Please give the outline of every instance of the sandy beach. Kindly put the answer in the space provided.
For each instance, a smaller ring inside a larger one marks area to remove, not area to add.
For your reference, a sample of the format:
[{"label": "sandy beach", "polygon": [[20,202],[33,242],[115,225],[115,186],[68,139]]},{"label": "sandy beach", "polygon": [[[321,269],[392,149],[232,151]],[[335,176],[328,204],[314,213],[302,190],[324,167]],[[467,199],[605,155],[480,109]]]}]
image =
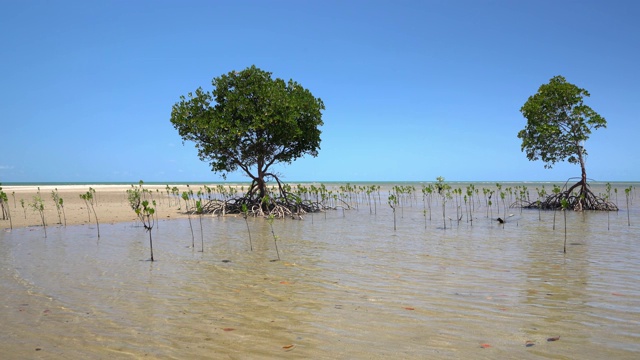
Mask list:
[{"label": "sandy beach", "polygon": [[[58,185],[54,186],[3,186],[3,191],[7,194],[11,220],[0,220],[0,228],[4,229],[34,226],[41,226],[40,214],[30,206],[34,198],[39,192],[44,204],[44,213],[47,226],[56,226],[64,224],[66,216],[66,225],[81,225],[95,222],[93,212],[89,220],[87,205],[80,195],[84,194],[91,188],[95,189],[95,198],[94,206],[99,222],[103,224],[136,221],[136,215],[128,203],[126,190],[130,189],[132,185]],[[175,197],[167,194],[166,185],[144,185],[144,188],[150,191],[157,204],[156,208],[159,219],[172,219],[186,217]],[[57,191],[59,196],[63,199],[64,215],[61,208],[61,222],[58,216],[58,212],[52,197],[52,191]],[[179,188],[180,193],[188,190],[187,185],[172,185]],[[20,201],[24,199],[24,208]],[[199,189],[191,187],[195,192]]]}]

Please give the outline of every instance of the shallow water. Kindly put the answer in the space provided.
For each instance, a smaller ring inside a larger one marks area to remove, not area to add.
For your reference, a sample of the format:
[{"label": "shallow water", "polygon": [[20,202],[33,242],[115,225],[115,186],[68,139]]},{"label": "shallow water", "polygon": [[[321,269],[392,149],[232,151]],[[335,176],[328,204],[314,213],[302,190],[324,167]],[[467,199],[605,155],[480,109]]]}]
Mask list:
[{"label": "shallow water", "polygon": [[163,221],[153,230],[155,262],[150,262],[148,234],[134,224],[102,225],[99,241],[93,226],[49,227],[46,240],[39,226],[0,233],[0,352],[2,358],[95,358],[229,358],[328,358],[337,359],[370,358],[516,358],[521,359],[636,358],[640,352],[640,250],[638,246],[640,215],[638,206],[632,207],[628,227],[626,208],[614,214],[567,212],[567,254],[563,254],[564,213],[556,212],[556,230],[552,230],[554,213],[531,211],[509,210],[513,215],[504,226],[486,217],[485,208],[476,208],[473,222],[449,220],[443,230],[442,215],[434,210],[431,220],[424,216],[421,201],[397,211],[397,231],[389,207],[378,204],[377,214],[371,214],[368,207],[306,216],[305,221],[276,220],[273,224],[282,261],[278,259],[268,221],[249,218],[252,248],[243,218],[203,218],[204,253],[201,249],[199,220],[192,218],[196,248],[191,248],[191,233],[188,220]]}]

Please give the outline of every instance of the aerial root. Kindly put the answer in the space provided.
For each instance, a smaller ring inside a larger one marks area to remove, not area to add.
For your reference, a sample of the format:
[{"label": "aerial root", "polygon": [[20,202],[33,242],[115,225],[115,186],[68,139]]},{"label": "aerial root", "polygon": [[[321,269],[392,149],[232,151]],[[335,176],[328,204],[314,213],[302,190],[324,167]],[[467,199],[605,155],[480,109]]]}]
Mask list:
[{"label": "aerial root", "polygon": [[[256,217],[268,217],[281,218],[290,217],[296,219],[302,219],[302,215],[312,212],[320,212],[329,208],[320,203],[306,200],[300,200],[292,201],[292,199],[283,197],[275,198],[269,198],[268,202],[261,199],[244,197],[239,197],[223,200],[216,199],[212,200],[206,200],[202,206],[202,213],[207,214],[222,216],[230,214],[244,214],[243,205],[246,206],[246,215]],[[192,214],[197,214],[197,210],[193,208],[189,208],[187,213]]]},{"label": "aerial root", "polygon": [[[520,201],[519,206],[523,208],[531,209],[554,210],[562,210],[562,200],[566,199],[569,209],[576,211],[590,210],[601,211],[618,211],[617,205],[605,198],[596,196],[588,187],[577,183],[567,190],[557,193],[552,194],[541,200],[532,202],[524,201]],[[579,186],[581,190],[577,193],[572,191]]]}]

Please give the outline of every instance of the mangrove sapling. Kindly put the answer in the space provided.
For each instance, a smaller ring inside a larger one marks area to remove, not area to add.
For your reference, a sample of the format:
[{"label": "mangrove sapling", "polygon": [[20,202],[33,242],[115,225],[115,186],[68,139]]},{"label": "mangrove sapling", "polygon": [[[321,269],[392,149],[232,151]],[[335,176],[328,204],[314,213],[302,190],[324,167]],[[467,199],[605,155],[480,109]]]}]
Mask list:
[{"label": "mangrove sapling", "polygon": [[275,248],[277,253],[277,260],[280,261],[280,257],[278,248],[277,243],[277,235],[276,237],[273,227],[274,214],[270,214],[269,215],[267,218],[273,236]]},{"label": "mangrove sapling", "polygon": [[95,189],[91,187],[89,187],[89,192],[90,192],[92,196],[91,195],[91,200],[92,204],[95,203],[96,207],[98,204],[97,193]]},{"label": "mangrove sapling", "polygon": [[62,220],[61,211],[59,200],[60,198],[56,187],[56,189],[51,192],[52,199],[56,207],[57,213],[59,220],[58,224],[62,224]]},{"label": "mangrove sapling", "polygon": [[192,238],[192,248],[194,248],[194,234],[192,226],[192,224],[190,216],[190,212],[188,206],[188,201],[189,195],[186,191],[182,193],[182,199],[184,200],[187,207],[186,208],[186,212],[188,216],[188,219],[190,226]]},{"label": "mangrove sapling", "polygon": [[469,213],[468,196],[466,195],[464,195],[463,200],[464,200],[465,208],[465,214],[467,218],[467,224],[469,221]]},{"label": "mangrove sapling", "polygon": [[156,208],[157,210],[157,205],[156,200],[152,200],[152,204],[154,208],[154,213],[153,216],[155,217],[156,227],[156,232],[158,232],[159,227],[159,223],[157,211],[155,211]]},{"label": "mangrove sapling", "polygon": [[501,222],[503,226],[503,230],[504,228],[507,217],[506,211],[507,209],[505,199],[506,195],[504,191],[503,193],[501,190],[500,195],[503,205],[503,218],[505,220]]},{"label": "mangrove sapling", "polygon": [[423,194],[424,209],[426,210],[428,205],[429,221],[433,220],[432,219],[431,214],[431,203],[433,191],[433,187],[431,183],[427,186],[423,186],[422,190]]},{"label": "mangrove sapling", "polygon": [[564,215],[564,246],[563,251],[566,255],[567,232],[567,225],[566,214],[569,207],[569,203],[567,199],[563,198],[561,201],[562,210]]},{"label": "mangrove sapling", "polygon": [[12,229],[12,220],[9,207],[8,198],[7,194],[3,191],[2,192],[2,187],[0,187],[0,206],[2,209],[3,216],[3,220],[4,220],[8,219],[10,223],[10,229]]},{"label": "mangrove sapling", "polygon": [[630,204],[630,196],[632,188],[632,186],[627,187],[629,188],[625,188],[626,202],[627,210],[628,222],[628,226],[630,226]]},{"label": "mangrove sapling", "polygon": [[473,225],[473,213],[475,209],[473,198],[474,187],[472,184],[467,188],[466,192],[468,192],[464,198],[465,202],[465,207],[467,207],[467,196],[469,201],[468,210],[468,221],[470,221],[472,227]]},{"label": "mangrove sapling", "polygon": [[92,210],[96,221],[98,238],[100,238],[99,223],[97,216],[97,214],[93,205],[94,201],[93,202],[94,196],[94,192],[96,192],[91,190],[82,195],[81,193],[80,197],[87,203],[88,203]]},{"label": "mangrove sapling", "polygon": [[87,197],[86,198],[86,194],[80,194],[79,196],[85,203],[86,208],[88,213],[88,222],[90,222],[90,216],[91,214]]},{"label": "mangrove sapling", "polygon": [[393,194],[389,194],[388,199],[388,203],[389,205],[392,209],[393,213],[393,217],[394,231],[396,230],[396,211],[397,201],[397,196]]},{"label": "mangrove sapling", "polygon": [[459,194],[461,193],[461,189],[459,188],[455,188],[457,189],[453,189],[454,198],[455,202],[456,214],[456,220],[457,218],[459,223],[461,217],[462,217],[460,209],[459,200]]},{"label": "mangrove sapling", "polygon": [[370,214],[374,214],[373,213],[371,202],[371,193],[372,191],[370,187],[366,187],[365,192],[369,208],[370,212]]},{"label": "mangrove sapling", "polygon": [[153,216],[155,212],[155,208],[149,205],[148,200],[143,200],[135,211],[138,217],[142,223],[145,231],[149,233],[150,247],[150,259],[153,263],[154,259],[153,251],[152,234],[152,229],[155,224],[155,220]]},{"label": "mangrove sapling", "polygon": [[539,221],[541,221],[541,200],[547,196],[546,191],[543,184],[541,189],[536,188],[538,195],[537,201],[539,213]]},{"label": "mangrove sapling", "polygon": [[[558,185],[554,184],[553,187],[552,192],[553,192],[555,196],[559,196],[561,189]],[[556,209],[554,208],[553,228],[553,230],[555,230],[556,218]]]},{"label": "mangrove sapling", "polygon": [[444,229],[446,229],[446,201],[447,197],[451,198],[451,196],[448,190],[451,188],[449,184],[444,183],[444,177],[440,176],[436,178],[437,182],[435,185],[435,187],[438,193],[442,198],[441,201],[442,205],[443,223]]},{"label": "mangrove sapling", "polygon": [[248,209],[247,204],[242,204],[242,215],[245,221],[249,237],[250,246],[250,250],[253,251],[251,235],[249,226],[248,221]]},{"label": "mangrove sapling", "polygon": [[[610,201],[611,195],[611,185],[608,181],[606,184],[606,192],[605,199],[608,203]],[[610,230],[610,212],[607,212],[607,216],[608,230]]]},{"label": "mangrove sapling", "polygon": [[20,201],[22,209],[23,209],[24,217],[25,220],[26,218],[26,212],[25,201],[26,200],[22,199]]},{"label": "mangrove sapling", "polygon": [[66,215],[64,207],[64,203],[63,198],[59,197],[58,201],[59,203],[59,205],[62,210],[64,222],[64,226],[66,227]]},{"label": "mangrove sapling", "polygon": [[35,196],[34,195],[33,202],[28,205],[33,209],[33,210],[38,212],[40,216],[43,227],[44,228],[45,238],[47,237],[46,226],[45,218],[44,213],[44,203],[40,195],[39,194]]},{"label": "mangrove sapling", "polygon": [[196,203],[196,213],[198,214],[200,226],[201,240],[201,251],[199,252],[204,252],[204,239],[202,223],[202,215],[204,211],[203,210],[201,200],[197,200]]},{"label": "mangrove sapling", "polygon": [[0,209],[2,213],[2,220],[7,220],[9,215],[8,216],[9,207],[8,200],[4,199],[7,198],[6,193],[2,191],[1,182],[0,184]]},{"label": "mangrove sapling", "polygon": [[[497,191],[498,194],[501,194],[502,192],[502,185],[500,183],[496,183]],[[500,202],[496,201],[497,211],[498,215],[500,211],[499,210],[499,203]]]}]

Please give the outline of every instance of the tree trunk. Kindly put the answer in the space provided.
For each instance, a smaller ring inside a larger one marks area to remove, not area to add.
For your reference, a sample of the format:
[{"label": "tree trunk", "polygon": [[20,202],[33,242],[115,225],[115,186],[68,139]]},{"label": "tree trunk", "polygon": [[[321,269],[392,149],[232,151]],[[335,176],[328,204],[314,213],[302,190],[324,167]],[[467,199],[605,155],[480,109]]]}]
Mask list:
[{"label": "tree trunk", "polygon": [[578,155],[581,168],[581,177],[580,186],[579,199],[577,205],[574,209],[580,211],[586,208],[587,187],[587,183],[586,168],[583,153],[584,152],[582,146],[578,145]]}]

